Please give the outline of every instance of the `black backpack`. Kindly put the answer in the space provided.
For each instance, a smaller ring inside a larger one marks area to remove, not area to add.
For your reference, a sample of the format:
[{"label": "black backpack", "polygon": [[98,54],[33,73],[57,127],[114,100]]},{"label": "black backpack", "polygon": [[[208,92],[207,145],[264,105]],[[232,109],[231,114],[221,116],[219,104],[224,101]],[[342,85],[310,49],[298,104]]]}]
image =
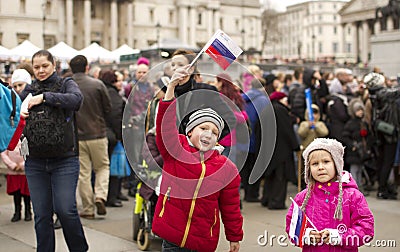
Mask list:
[{"label": "black backpack", "polygon": [[[29,117],[27,118],[27,122],[24,133],[28,140],[29,154],[30,156],[40,158],[53,158],[62,156],[67,152],[74,151],[74,142],[75,142],[73,113],[68,114],[66,110],[61,108],[46,105],[43,103],[32,107],[29,111]],[[51,87],[40,87],[36,81],[31,84],[34,91],[33,95],[37,95],[46,92],[55,92],[62,93],[62,89],[63,85],[69,78],[65,79],[60,79],[60,81]]]}]

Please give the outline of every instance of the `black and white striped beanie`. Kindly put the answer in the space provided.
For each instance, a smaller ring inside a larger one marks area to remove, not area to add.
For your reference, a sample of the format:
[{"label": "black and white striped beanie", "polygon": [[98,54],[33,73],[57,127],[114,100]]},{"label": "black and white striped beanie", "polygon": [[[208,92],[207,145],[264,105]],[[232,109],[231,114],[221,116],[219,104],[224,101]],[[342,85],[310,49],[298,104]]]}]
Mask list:
[{"label": "black and white striped beanie", "polygon": [[202,109],[195,111],[191,116],[190,114],[189,120],[186,126],[186,132],[185,130],[186,135],[196,126],[205,122],[211,122],[217,126],[218,130],[218,139],[221,135],[222,131],[224,127],[224,122],[222,118],[213,109],[209,108],[204,108],[206,109]]}]

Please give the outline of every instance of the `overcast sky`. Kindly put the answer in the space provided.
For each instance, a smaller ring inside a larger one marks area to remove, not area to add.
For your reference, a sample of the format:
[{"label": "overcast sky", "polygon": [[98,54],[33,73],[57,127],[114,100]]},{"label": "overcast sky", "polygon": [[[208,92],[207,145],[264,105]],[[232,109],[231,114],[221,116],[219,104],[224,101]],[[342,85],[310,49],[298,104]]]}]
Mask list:
[{"label": "overcast sky", "polygon": [[279,11],[284,11],[286,10],[286,6],[292,5],[303,2],[307,2],[307,0],[259,0],[262,2],[269,2],[272,6],[275,9]]}]

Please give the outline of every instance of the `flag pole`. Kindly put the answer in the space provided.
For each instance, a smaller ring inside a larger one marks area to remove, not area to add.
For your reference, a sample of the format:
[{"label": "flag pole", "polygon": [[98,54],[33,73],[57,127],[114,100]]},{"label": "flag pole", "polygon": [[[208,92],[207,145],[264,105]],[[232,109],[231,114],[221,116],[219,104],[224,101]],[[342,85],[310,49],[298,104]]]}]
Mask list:
[{"label": "flag pole", "polygon": [[196,56],[192,61],[189,66],[188,69],[190,69],[195,63],[199,58],[204,51],[204,47]]},{"label": "flag pole", "polygon": [[[304,212],[304,216],[305,215],[307,220],[309,221],[313,228],[319,232],[319,231],[313,223],[305,214]],[[293,203],[293,204],[297,205],[298,208],[300,209],[300,208],[296,202],[294,201],[292,197],[289,197],[290,199]]]}]

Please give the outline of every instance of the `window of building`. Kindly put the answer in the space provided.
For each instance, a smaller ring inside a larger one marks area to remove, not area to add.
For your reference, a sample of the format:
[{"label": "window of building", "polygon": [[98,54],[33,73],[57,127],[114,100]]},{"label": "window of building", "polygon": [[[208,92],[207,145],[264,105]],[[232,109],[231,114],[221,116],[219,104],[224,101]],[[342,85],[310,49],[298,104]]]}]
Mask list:
[{"label": "window of building", "polygon": [[337,16],[335,15],[333,15],[333,20],[336,21],[337,20]]},{"label": "window of building", "polygon": [[149,15],[150,21],[152,24],[154,21],[154,9],[150,9],[149,11]]},{"label": "window of building", "polygon": [[175,22],[173,22],[174,20],[174,12],[175,11],[171,10],[169,12],[169,23],[171,24]]},{"label": "window of building", "polygon": [[320,9],[322,9],[322,4],[319,4],[318,7]]},{"label": "window of building", "polygon": [[349,36],[351,33],[351,27],[348,27],[348,32],[347,32]]},{"label": "window of building", "polygon": [[336,36],[337,32],[337,27],[335,25],[333,28],[333,32]]},{"label": "window of building", "polygon": [[240,23],[239,19],[236,19],[235,22],[235,26],[237,31],[241,30],[240,29]]},{"label": "window of building", "polygon": [[46,49],[51,47],[55,45],[56,43],[56,39],[54,35],[44,35],[44,48]]},{"label": "window of building", "polygon": [[319,15],[318,17],[319,21],[322,21],[323,17],[322,19],[322,15]]},{"label": "window of building", "polygon": [[346,52],[348,53],[351,53],[351,43],[347,43],[346,50],[347,48]]},{"label": "window of building", "polygon": [[333,53],[338,53],[338,43],[337,42],[333,42],[332,47]]},{"label": "window of building", "polygon": [[223,24],[223,18],[220,18],[219,23],[221,31],[222,30],[224,29]]},{"label": "window of building", "polygon": [[198,13],[198,25],[202,25],[202,13]]},{"label": "window of building", "polygon": [[91,7],[91,18],[95,18],[96,16],[95,6],[92,2]]},{"label": "window of building", "polygon": [[321,36],[323,32],[323,30],[321,26],[320,25],[318,28],[318,32]]},{"label": "window of building", "polygon": [[26,40],[30,40],[29,39],[30,34],[28,33],[17,33],[17,43],[20,44],[24,41]]},{"label": "window of building", "polygon": [[323,45],[322,42],[319,42],[318,45],[318,49],[319,53],[322,53],[323,49]]},{"label": "window of building", "polygon": [[20,0],[20,13],[25,13],[26,11],[26,0]]},{"label": "window of building", "polygon": [[52,1],[48,0],[46,2],[46,15],[51,15],[51,2]]},{"label": "window of building", "polygon": [[1,31],[0,34],[0,46],[2,43],[3,33]]},{"label": "window of building", "polygon": [[333,8],[336,9],[337,7],[337,5],[335,4],[333,4]]}]

